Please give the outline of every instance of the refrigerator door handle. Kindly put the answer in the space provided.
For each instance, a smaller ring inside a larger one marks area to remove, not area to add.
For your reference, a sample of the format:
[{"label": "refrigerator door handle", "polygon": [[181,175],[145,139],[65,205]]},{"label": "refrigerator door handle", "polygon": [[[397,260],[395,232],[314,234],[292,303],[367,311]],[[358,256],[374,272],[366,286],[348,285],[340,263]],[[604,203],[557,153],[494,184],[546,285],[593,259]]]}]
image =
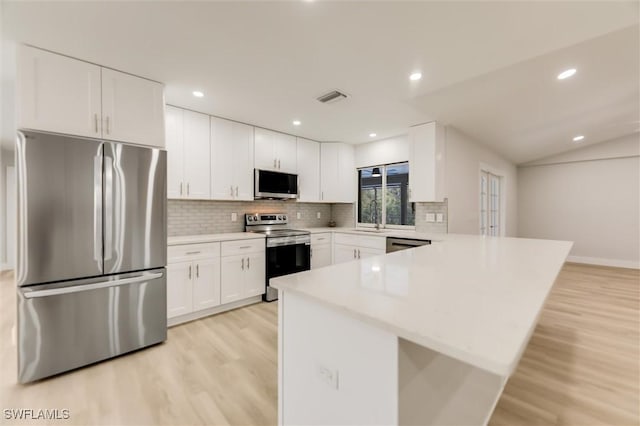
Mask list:
[{"label": "refrigerator door handle", "polygon": [[125,278],[118,280],[103,281],[85,285],[75,285],[53,289],[30,291],[24,291],[23,296],[28,299],[74,293],[98,289],[108,287],[112,287],[135,283],[157,279],[163,276],[162,271],[157,273],[148,273],[133,277]]},{"label": "refrigerator door handle", "polygon": [[102,165],[103,159],[102,155],[96,155],[94,158],[94,234],[94,260],[98,262],[101,270],[102,270],[102,195]]},{"label": "refrigerator door handle", "polygon": [[113,246],[112,248],[113,242],[113,159],[106,155],[104,158],[104,225],[104,259],[108,260],[112,258]]}]

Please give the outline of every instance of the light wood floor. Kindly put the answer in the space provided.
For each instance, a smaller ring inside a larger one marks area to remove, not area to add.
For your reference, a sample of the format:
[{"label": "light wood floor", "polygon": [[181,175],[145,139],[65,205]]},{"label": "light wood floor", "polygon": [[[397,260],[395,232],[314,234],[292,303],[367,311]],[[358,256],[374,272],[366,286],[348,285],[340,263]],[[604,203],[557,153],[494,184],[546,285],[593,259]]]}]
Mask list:
[{"label": "light wood floor", "polygon": [[[15,385],[15,300],[12,275],[0,274],[0,408],[69,408],[72,419],[58,423],[87,425],[198,424],[271,425],[276,423],[277,376],[277,307],[276,303],[255,305],[172,328],[165,344],[26,386]],[[640,390],[639,380],[640,338],[640,271],[568,264],[564,268],[541,317],[540,322],[517,370],[510,380],[491,420],[491,425],[635,425],[639,424]],[[0,412],[0,423],[8,424]]]}]

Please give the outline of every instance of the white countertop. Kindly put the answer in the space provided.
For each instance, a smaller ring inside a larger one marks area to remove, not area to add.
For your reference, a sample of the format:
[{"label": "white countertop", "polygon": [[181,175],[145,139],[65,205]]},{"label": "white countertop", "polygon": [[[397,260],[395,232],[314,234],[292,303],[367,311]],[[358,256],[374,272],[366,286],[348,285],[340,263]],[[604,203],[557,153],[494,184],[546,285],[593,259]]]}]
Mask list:
[{"label": "white countertop", "polygon": [[417,232],[412,230],[392,229],[387,228],[380,231],[380,232],[370,231],[364,231],[359,229],[347,227],[319,227],[317,228],[300,228],[313,233],[317,233],[334,232],[370,236],[391,237],[395,237],[426,240],[437,241],[443,241],[447,236],[453,234],[435,233],[425,233]]},{"label": "white countertop", "polygon": [[264,239],[265,235],[263,234],[247,232],[239,232],[237,233],[229,233],[211,234],[201,235],[179,236],[168,237],[168,246],[188,244],[215,242],[240,240],[255,239]]},{"label": "white countertop", "polygon": [[[281,290],[295,292],[395,334],[410,341],[502,376],[507,376],[512,373],[536,325],[538,316],[572,245],[572,242],[446,234],[441,243],[335,265],[272,279],[271,285]],[[328,228],[340,232],[340,228]]]}]

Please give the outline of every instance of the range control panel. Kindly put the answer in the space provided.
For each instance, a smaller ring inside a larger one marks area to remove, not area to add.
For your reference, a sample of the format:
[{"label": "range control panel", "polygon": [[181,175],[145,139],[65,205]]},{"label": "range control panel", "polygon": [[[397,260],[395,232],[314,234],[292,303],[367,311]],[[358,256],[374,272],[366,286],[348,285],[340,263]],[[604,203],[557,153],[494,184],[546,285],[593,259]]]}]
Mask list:
[{"label": "range control panel", "polygon": [[275,213],[263,214],[256,213],[252,214],[245,214],[245,221],[246,225],[280,225],[288,223],[288,218],[287,214],[279,213]]}]

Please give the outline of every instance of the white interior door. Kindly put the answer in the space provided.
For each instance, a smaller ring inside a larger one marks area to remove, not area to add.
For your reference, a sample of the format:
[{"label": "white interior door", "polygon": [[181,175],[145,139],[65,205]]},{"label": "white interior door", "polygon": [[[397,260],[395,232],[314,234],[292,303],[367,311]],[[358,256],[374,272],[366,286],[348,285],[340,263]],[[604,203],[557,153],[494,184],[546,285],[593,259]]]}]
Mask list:
[{"label": "white interior door", "polygon": [[481,172],[480,187],[480,231],[481,235],[498,236],[502,234],[501,214],[502,198],[502,177],[484,170]]}]

